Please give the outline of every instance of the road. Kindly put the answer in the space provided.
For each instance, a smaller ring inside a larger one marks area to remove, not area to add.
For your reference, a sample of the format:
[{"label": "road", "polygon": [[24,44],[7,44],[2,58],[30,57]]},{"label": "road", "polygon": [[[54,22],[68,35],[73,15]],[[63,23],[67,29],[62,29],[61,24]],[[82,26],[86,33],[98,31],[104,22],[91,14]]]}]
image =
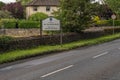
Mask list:
[{"label": "road", "polygon": [[0,68],[0,80],[120,80],[120,39],[116,40],[102,44],[92,46],[88,47],[79,48],[72,50],[46,56],[42,57],[43,58],[38,58],[24,62],[12,65],[2,68]]}]

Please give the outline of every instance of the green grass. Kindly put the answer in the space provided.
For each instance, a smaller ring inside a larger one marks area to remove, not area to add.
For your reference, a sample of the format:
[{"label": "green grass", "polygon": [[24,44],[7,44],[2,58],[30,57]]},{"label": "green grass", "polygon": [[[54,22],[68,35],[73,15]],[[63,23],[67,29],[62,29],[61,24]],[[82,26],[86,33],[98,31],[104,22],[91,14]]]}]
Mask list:
[{"label": "green grass", "polygon": [[118,33],[118,34],[106,36],[101,37],[93,39],[83,40],[82,40],[75,42],[64,44],[63,44],[62,48],[60,45],[52,46],[40,46],[36,48],[24,50],[17,50],[9,52],[8,52],[1,54],[0,55],[0,64],[13,61],[21,59],[30,57],[39,55],[51,52],[62,51],[66,50],[70,50],[74,48],[85,46],[91,45],[98,44],[109,41],[120,38],[120,33]]}]

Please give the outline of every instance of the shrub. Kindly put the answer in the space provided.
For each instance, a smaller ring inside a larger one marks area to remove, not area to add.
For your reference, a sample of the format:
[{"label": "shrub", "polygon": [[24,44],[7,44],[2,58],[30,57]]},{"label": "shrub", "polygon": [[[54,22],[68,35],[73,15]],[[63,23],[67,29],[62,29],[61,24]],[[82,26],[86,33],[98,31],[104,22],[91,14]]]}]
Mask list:
[{"label": "shrub", "polygon": [[40,28],[40,23],[37,21],[32,21],[22,20],[20,21],[19,22],[19,28]]},{"label": "shrub", "polygon": [[0,39],[0,50],[5,51],[7,51],[8,50],[10,45],[8,45],[9,42],[13,40],[13,38],[8,36],[1,36]]},{"label": "shrub", "polygon": [[[96,25],[99,26],[113,26],[113,20],[100,20],[96,22]],[[120,20],[115,20],[115,26],[120,26]]]},{"label": "shrub", "polygon": [[[116,26],[120,26],[120,20],[115,20],[114,24],[115,23],[114,25]],[[112,25],[111,26],[113,25],[113,20],[108,20],[108,25]]]},{"label": "shrub", "polygon": [[0,44],[4,43],[8,43],[10,41],[14,39],[15,38],[13,38],[9,36],[1,36],[0,39]]},{"label": "shrub", "polygon": [[11,13],[7,11],[0,11],[0,19],[5,18],[12,18]]},{"label": "shrub", "polygon": [[15,26],[16,22],[15,24],[16,20],[14,19],[2,19],[1,22],[2,22],[1,26],[4,25],[4,28],[15,28]]},{"label": "shrub", "polygon": [[96,25],[99,26],[108,26],[108,20],[100,20],[96,22]]},{"label": "shrub", "polygon": [[1,26],[4,25],[4,28],[11,29],[12,28],[16,28],[16,21],[18,24],[18,28],[39,28],[40,27],[40,23],[37,21],[33,21],[23,20],[9,19],[4,19],[0,21],[2,22]]},{"label": "shrub", "polygon": [[47,18],[48,16],[49,15],[39,12],[37,13],[36,13],[30,16],[29,19],[30,20],[35,21],[39,21]]}]

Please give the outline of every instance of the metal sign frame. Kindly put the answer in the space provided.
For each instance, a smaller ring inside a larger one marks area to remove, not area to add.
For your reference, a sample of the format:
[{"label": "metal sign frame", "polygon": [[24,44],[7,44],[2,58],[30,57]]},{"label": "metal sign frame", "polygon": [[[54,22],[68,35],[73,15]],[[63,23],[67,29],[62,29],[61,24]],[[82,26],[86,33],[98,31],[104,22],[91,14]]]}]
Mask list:
[{"label": "metal sign frame", "polygon": [[52,17],[50,17],[42,21],[42,30],[45,31],[59,31],[60,29],[60,20],[58,20]]},{"label": "metal sign frame", "polygon": [[63,40],[63,33],[61,24],[60,20],[58,20],[52,17],[50,17],[44,20],[41,20],[40,23],[41,23],[40,34],[42,38],[42,31],[60,31],[60,44],[62,48]]}]

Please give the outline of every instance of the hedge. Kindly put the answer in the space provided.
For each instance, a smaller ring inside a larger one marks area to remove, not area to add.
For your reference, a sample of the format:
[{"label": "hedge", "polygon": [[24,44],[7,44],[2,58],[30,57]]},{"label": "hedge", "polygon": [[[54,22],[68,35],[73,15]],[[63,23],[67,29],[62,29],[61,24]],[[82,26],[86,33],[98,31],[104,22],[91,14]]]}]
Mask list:
[{"label": "hedge", "polygon": [[40,23],[37,21],[32,21],[23,20],[19,21],[19,26],[18,24],[19,28],[40,28]]},{"label": "hedge", "polygon": [[1,22],[1,26],[3,26],[5,28],[15,28],[15,21],[17,20],[13,19],[2,19]]},{"label": "hedge", "polygon": [[[100,20],[95,23],[97,26],[113,26],[113,20]],[[115,26],[120,26],[120,20],[115,20]]]},{"label": "hedge", "polygon": [[[114,25],[116,26],[120,26],[120,20],[115,20],[115,24]],[[108,25],[111,25],[112,27],[113,23],[113,20],[108,20]]]},{"label": "hedge", "polygon": [[6,44],[14,40],[15,39],[9,36],[0,36],[0,48],[2,51],[1,52],[3,51],[7,51],[10,45],[9,46],[7,45]]},{"label": "hedge", "polygon": [[15,20],[11,20],[7,19],[8,20],[3,20],[1,21],[2,23],[0,26],[4,25],[4,28],[10,29],[11,28],[16,28],[16,23],[18,23],[18,28],[40,28],[40,22],[36,21],[22,20],[17,20],[19,21]]}]

